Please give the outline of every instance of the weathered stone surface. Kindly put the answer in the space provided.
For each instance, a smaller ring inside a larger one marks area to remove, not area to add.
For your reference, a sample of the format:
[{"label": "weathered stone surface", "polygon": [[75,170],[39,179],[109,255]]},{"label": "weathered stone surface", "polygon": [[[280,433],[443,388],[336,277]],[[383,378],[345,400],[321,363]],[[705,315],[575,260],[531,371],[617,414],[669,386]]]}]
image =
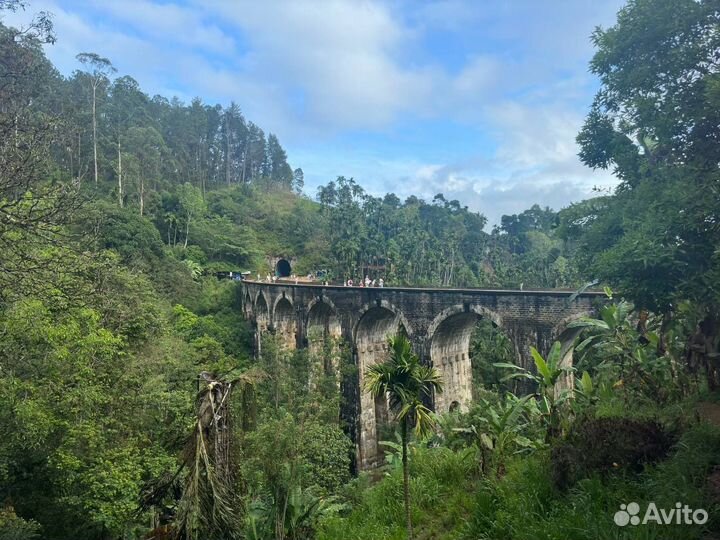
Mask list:
[{"label": "weathered stone surface", "polygon": [[242,283],[243,312],[256,328],[256,351],[260,351],[260,334],[269,330],[275,331],[289,348],[311,346],[321,336],[342,337],[352,345],[357,374],[347,375],[340,385],[347,405],[344,417],[349,423],[349,434],[357,447],[357,466],[362,469],[377,465],[381,455],[378,445],[379,429],[389,419],[386,400],[375,400],[363,389],[363,375],[366,368],[382,360],[387,353],[386,338],[401,331],[408,336],[420,358],[439,369],[444,377],[444,392],[434,397],[434,409],[446,413],[452,406],[466,410],[470,404],[472,387],[469,342],[475,323],[485,317],[502,329],[511,340],[521,365],[529,369],[533,365],[530,353],[531,344],[546,355],[554,339],[561,337],[572,320],[592,314],[604,295],[597,292],[585,292],[570,300],[573,291],[557,290],[370,288],[279,283],[275,284],[246,281]]}]

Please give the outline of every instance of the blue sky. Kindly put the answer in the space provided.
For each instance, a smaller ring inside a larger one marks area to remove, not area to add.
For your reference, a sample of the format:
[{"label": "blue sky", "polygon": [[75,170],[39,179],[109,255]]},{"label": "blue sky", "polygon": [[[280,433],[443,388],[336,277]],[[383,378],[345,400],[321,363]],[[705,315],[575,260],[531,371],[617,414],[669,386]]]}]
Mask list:
[{"label": "blue sky", "polygon": [[439,191],[486,215],[493,225],[503,214],[520,212],[536,202],[557,209],[592,195],[593,186],[609,187],[616,183],[610,172],[587,170],[578,160],[575,137],[599,84],[586,67],[593,53],[590,35],[595,26],[611,26],[622,3],[614,0],[444,0],[440,1],[286,0],[160,2],[151,0],[30,0],[28,12],[6,15],[5,23],[20,25],[39,9],[53,13],[59,42],[47,48],[48,56],[65,75],[79,67],[74,58],[78,52],[95,52],[111,59],[121,75],[133,75],[145,91],[188,100],[197,95],[209,103],[237,101],[247,118],[280,137],[292,166],[304,168],[307,194],[339,175],[352,176],[374,195],[392,191],[403,197],[413,194],[429,199]]}]

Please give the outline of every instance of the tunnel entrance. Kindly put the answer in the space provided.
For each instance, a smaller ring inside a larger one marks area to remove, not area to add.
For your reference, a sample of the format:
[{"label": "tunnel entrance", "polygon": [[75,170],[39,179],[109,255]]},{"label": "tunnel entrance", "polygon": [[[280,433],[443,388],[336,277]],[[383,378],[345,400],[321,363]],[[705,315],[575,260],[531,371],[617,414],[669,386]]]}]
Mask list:
[{"label": "tunnel entrance", "polygon": [[279,277],[290,277],[292,270],[290,262],[286,259],[279,259],[276,264],[276,275]]}]

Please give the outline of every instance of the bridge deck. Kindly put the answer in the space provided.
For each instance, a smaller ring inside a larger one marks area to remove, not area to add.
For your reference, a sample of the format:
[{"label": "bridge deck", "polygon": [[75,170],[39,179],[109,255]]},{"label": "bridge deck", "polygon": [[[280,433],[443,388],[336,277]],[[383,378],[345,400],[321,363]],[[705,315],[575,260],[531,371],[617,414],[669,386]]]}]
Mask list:
[{"label": "bridge deck", "polygon": [[[531,288],[517,289],[495,288],[468,288],[416,287],[405,286],[403,287],[386,286],[384,287],[371,287],[368,289],[377,290],[408,292],[421,292],[470,293],[511,294],[546,295],[569,296],[578,292],[574,289],[543,289]],[[346,291],[350,289],[367,290],[368,288],[355,285],[351,286],[339,285],[325,285],[316,283],[298,282],[297,284],[291,281],[279,281],[273,282],[250,280],[245,279],[243,283],[266,286],[276,286],[335,290]],[[601,297],[606,295],[603,291],[598,291],[589,290],[576,294],[579,296]]]}]

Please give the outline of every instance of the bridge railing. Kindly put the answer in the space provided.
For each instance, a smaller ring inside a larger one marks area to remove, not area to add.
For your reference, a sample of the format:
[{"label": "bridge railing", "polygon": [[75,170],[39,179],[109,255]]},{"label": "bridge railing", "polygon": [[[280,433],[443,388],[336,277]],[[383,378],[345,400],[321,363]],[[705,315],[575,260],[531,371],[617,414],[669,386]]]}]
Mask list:
[{"label": "bridge railing", "polygon": [[577,296],[588,296],[595,297],[606,296],[603,291],[588,290],[578,293],[575,289],[565,288],[544,289],[536,288],[511,289],[507,288],[496,288],[490,287],[476,288],[423,287],[401,286],[365,287],[358,285],[347,286],[347,285],[312,283],[299,281],[296,283],[292,280],[262,281],[244,279],[240,282],[252,285],[279,287],[291,287],[340,290],[367,290],[365,289],[416,292],[460,292],[502,294],[545,294],[567,296],[577,293]]}]

